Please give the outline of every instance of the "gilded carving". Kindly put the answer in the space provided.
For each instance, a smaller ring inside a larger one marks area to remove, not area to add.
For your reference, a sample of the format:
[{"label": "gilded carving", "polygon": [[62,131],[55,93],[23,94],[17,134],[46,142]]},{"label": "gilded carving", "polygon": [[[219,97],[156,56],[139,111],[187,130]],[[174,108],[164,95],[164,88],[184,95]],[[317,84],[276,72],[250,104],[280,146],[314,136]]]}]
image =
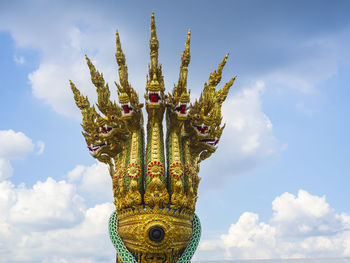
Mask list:
[{"label": "gilded carving", "polygon": [[[145,106],[147,113],[147,140],[144,139],[144,127],[142,111],[143,104],[139,102],[139,97],[128,81],[128,70],[118,31],[116,33],[116,51],[115,56],[118,67],[119,83],[115,83],[119,103],[111,100],[109,87],[102,74],[95,67],[90,59],[86,57],[92,81],[97,93],[97,105],[91,105],[87,97],[82,95],[71,80],[70,82],[76,104],[81,111],[83,134],[91,155],[98,160],[108,165],[113,185],[114,202],[118,217],[118,233],[126,247],[139,262],[176,262],[184,252],[193,233],[192,225],[198,193],[199,180],[199,163],[209,157],[216,149],[225,125],[221,125],[222,117],[221,108],[234,81],[235,76],[221,88],[217,90],[228,55],[222,60],[217,69],[212,72],[198,100],[190,105],[190,91],[187,87],[188,68],[190,61],[190,42],[191,30],[188,31],[184,50],[181,55],[181,59],[178,82],[170,93],[166,95],[162,68],[158,61],[159,43],[157,36],[154,15],[152,14],[150,27],[151,35],[149,44],[150,50],[150,62],[146,79]],[[166,137],[164,143],[163,128],[164,114],[166,119]],[[119,254],[117,261],[123,262]]]}]

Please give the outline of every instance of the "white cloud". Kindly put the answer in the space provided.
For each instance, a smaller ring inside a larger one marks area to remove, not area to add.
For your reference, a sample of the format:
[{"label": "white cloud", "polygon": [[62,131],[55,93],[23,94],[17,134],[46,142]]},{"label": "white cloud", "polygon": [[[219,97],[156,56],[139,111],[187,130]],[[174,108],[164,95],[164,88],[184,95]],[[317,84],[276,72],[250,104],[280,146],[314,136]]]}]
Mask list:
[{"label": "white cloud", "polygon": [[23,133],[21,132],[16,132],[10,129],[11,130],[0,130],[0,158],[9,159],[9,160],[14,159],[23,159],[28,153],[33,151],[34,147],[32,140]]},{"label": "white cloud", "polygon": [[289,193],[285,193],[280,196],[276,197],[272,204],[274,213],[269,223],[259,222],[259,218],[257,214],[248,212],[243,213],[236,223],[232,224],[229,229],[227,234],[223,234],[219,239],[213,240],[205,240],[201,242],[200,250],[204,252],[213,251],[217,251],[212,256],[217,259],[222,259],[223,251],[225,259],[251,259],[286,258],[331,257],[350,256],[350,229],[349,227],[350,215],[337,213],[330,207],[325,198],[313,195],[304,190],[299,190],[297,197]]},{"label": "white cloud", "polygon": [[303,235],[321,235],[319,234],[327,235],[336,233],[343,224],[341,218],[335,214],[333,210],[325,200],[325,196],[322,197],[314,196],[304,190],[300,190],[297,197],[289,193],[285,193],[275,199],[272,204],[274,212],[272,219],[274,223],[284,235],[296,236]]},{"label": "white cloud", "polygon": [[5,220],[7,221],[10,211],[10,209],[16,201],[17,197],[17,195],[15,191],[14,190],[14,186],[11,182],[7,181],[3,181],[1,182],[0,183],[0,209],[1,213],[0,214],[0,218],[1,220]]},{"label": "white cloud", "polygon": [[311,195],[307,191],[303,190],[299,190],[297,197],[287,192],[278,197],[273,201],[272,206],[275,212],[273,218],[274,221],[294,221],[300,217],[304,218],[305,216],[317,218],[322,217],[331,212],[331,210],[328,203],[325,202],[325,196],[320,197]]},{"label": "white cloud", "polygon": [[232,224],[230,227],[227,235],[222,235],[221,239],[226,250],[226,256],[230,258],[232,255],[230,249],[234,248],[241,250],[241,257],[246,258],[250,257],[263,259],[266,258],[271,258],[271,251],[275,245],[275,228],[269,225],[262,222],[258,222],[259,216],[253,213],[245,212],[241,216],[236,224]]},{"label": "white cloud", "polygon": [[263,113],[261,103],[261,96],[265,88],[265,83],[262,81],[257,81],[252,87],[244,88],[235,94],[231,95],[227,102],[224,103],[223,108],[224,121],[228,124],[224,131],[231,136],[225,136],[225,140],[230,142],[230,153],[233,159],[242,158],[246,158],[250,156],[263,155],[267,156],[270,155],[276,151],[276,140],[272,134],[273,127],[269,118]]},{"label": "white cloud", "polygon": [[23,186],[15,190],[16,194],[16,200],[10,210],[9,220],[14,223],[26,227],[31,227],[38,231],[55,228],[60,228],[74,224],[80,221],[83,215],[84,207],[82,198],[76,194],[74,186],[63,181],[57,182],[53,179],[49,177],[44,183],[39,181],[30,189],[28,189]]},{"label": "white cloud", "polygon": [[108,166],[103,163],[97,162],[90,166],[86,166],[78,165],[72,170],[68,174],[68,180],[73,183],[77,184],[78,188],[84,195],[93,200],[101,202],[102,201],[113,201],[112,190],[112,182],[111,178],[109,174]]},{"label": "white cloud", "polygon": [[[89,82],[89,73],[86,65],[84,65],[84,60],[66,65],[57,65],[53,63],[42,63],[37,70],[29,74],[29,78],[34,96],[45,101],[49,105],[58,113],[71,117],[80,118],[80,113],[77,107],[75,106],[73,96],[69,84],[69,79],[73,80],[81,91],[87,94],[86,87],[92,86]],[[83,77],[81,73],[86,73]]]},{"label": "white cloud", "polygon": [[[13,170],[11,165],[10,160],[18,159],[22,159],[26,157],[29,153],[33,152],[35,146],[32,140],[23,133],[21,132],[16,132],[10,129],[11,130],[0,130],[0,181],[12,176]],[[44,150],[44,142],[39,141],[35,144],[39,148],[37,154],[42,154]]]}]

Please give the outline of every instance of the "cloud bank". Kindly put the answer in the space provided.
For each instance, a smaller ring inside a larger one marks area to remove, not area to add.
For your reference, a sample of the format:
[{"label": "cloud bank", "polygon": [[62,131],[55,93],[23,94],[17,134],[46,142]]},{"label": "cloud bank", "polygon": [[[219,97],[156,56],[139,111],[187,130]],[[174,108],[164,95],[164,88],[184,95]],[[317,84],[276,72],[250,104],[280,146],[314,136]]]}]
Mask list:
[{"label": "cloud bank", "polygon": [[76,186],[65,181],[55,181],[52,177],[43,182],[38,181],[33,187],[28,188],[23,185],[15,186],[9,181],[0,181],[0,245],[1,255],[0,262],[113,262],[114,250],[108,238],[107,225],[108,217],[114,209],[114,205],[110,203],[102,203],[86,209],[84,200],[76,191]]},{"label": "cloud bank", "polygon": [[350,257],[350,215],[343,213],[337,213],[326,201],[325,196],[320,197],[309,193],[304,190],[299,190],[297,196],[286,192],[274,199],[272,203],[273,215],[268,223],[259,221],[259,215],[251,212],[244,212],[240,217],[236,223],[231,224],[226,234],[222,234],[219,239],[213,240],[203,240],[200,245],[200,251],[205,252],[212,251],[213,259],[262,259],[285,258],[315,258]]}]

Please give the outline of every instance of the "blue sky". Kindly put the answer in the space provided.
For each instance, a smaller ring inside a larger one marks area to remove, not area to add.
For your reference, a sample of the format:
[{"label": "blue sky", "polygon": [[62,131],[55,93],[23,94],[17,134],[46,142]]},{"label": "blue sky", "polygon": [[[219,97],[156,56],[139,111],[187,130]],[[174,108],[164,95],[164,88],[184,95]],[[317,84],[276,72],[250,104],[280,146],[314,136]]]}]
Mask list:
[{"label": "blue sky", "polygon": [[344,257],[350,257],[350,210],[349,206],[350,142],[349,108],[350,88],[350,5],[348,1],[235,1],[147,1],[130,3],[113,1],[37,1],[0,1],[0,110],[0,201],[0,262],[113,262],[115,253],[107,235],[107,220],[113,209],[111,183],[105,167],[98,163],[89,155],[81,132],[79,112],[74,104],[68,80],[72,79],[92,101],[96,98],[84,57],[88,55],[110,84],[117,79],[114,57],[115,29],[118,28],[129,69],[129,81],[142,97],[146,82],[150,15],[155,12],[158,37],[160,42],[159,59],[163,66],[166,88],[169,92],[177,80],[181,53],[185,42],[187,30],[191,29],[191,58],[188,81],[193,101],[199,95],[204,83],[226,53],[231,52],[223,74],[223,83],[235,75],[239,77],[232,88],[223,108],[224,120],[227,125],[216,153],[202,164],[200,174],[202,178],[197,210],[202,222],[203,234],[195,259],[246,259]]}]

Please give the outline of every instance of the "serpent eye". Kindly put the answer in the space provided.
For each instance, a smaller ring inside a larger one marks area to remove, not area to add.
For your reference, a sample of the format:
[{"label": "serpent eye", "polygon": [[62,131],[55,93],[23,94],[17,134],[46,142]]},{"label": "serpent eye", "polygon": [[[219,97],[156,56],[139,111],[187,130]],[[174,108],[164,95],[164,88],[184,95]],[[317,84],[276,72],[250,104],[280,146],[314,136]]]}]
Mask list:
[{"label": "serpent eye", "polygon": [[155,242],[160,242],[164,239],[165,233],[163,228],[159,226],[156,226],[152,227],[149,231],[149,236],[150,240],[151,240]]},{"label": "serpent eye", "polygon": [[114,114],[113,116],[112,114],[111,119],[114,120],[115,118]]},{"label": "serpent eye", "polygon": [[98,138],[98,135],[96,134],[93,136],[96,138]]}]

